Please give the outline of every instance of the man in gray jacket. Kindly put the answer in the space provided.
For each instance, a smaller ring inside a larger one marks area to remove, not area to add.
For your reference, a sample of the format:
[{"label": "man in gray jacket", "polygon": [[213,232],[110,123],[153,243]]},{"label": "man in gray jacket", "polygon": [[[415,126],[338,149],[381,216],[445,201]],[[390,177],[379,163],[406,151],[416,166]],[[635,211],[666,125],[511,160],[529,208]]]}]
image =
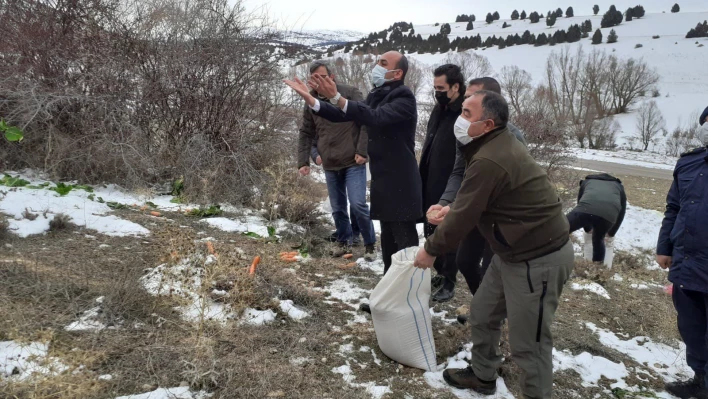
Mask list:
[{"label": "man in gray jacket", "polygon": [[[471,293],[475,294],[488,267],[494,254],[487,242],[482,236],[478,229],[474,229],[460,244],[457,251],[455,264],[446,263],[446,267],[455,267],[455,270],[447,270],[435,277],[433,281],[434,285],[442,284],[443,275],[455,275],[459,269],[465,278]],[[454,169],[448,180],[446,188],[437,205],[431,206],[429,211],[434,209],[438,210],[454,202],[463,180],[466,165],[464,157],[460,149],[461,145],[458,141]],[[481,90],[487,90],[501,95],[501,87],[496,79],[489,77],[483,77],[470,80],[465,93],[465,98],[469,98],[475,93]],[[509,122],[507,126],[510,131],[525,147],[527,143],[521,130]],[[437,225],[440,221],[433,220],[428,222]]]},{"label": "man in gray jacket", "polygon": [[593,262],[603,262],[605,258],[605,236],[614,237],[622,224],[626,211],[627,201],[624,188],[620,180],[608,174],[589,175],[580,182],[580,188],[578,196],[578,204],[567,216],[570,226],[570,233],[584,228],[585,232],[592,232],[593,254],[592,258]]}]

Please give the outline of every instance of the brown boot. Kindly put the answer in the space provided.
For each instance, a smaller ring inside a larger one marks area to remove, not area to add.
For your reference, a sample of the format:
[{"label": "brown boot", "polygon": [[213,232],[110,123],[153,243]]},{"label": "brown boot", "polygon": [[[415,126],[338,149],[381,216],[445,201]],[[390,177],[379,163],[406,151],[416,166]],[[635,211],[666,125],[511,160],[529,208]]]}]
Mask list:
[{"label": "brown boot", "polygon": [[464,369],[446,369],[443,373],[443,377],[448,384],[459,389],[470,389],[478,393],[485,395],[492,395],[496,393],[496,381],[484,381],[479,379],[474,373],[471,367],[468,367]]}]

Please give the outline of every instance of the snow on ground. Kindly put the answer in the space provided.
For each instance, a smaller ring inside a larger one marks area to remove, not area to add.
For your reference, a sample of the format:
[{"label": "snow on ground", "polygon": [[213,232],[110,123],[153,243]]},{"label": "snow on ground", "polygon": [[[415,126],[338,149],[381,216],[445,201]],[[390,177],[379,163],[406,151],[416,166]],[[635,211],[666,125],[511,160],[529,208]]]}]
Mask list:
[{"label": "snow on ground", "polygon": [[262,326],[273,322],[276,317],[276,313],[269,309],[265,310],[258,310],[250,308],[247,308],[244,313],[241,319],[241,323],[254,326]]},{"label": "snow on ground", "polygon": [[195,392],[191,391],[189,387],[175,387],[173,388],[159,388],[153,391],[141,394],[130,395],[117,397],[114,399],[203,399],[210,398],[214,395],[203,391]]},{"label": "snow on ground", "polygon": [[392,392],[389,386],[381,386],[377,385],[373,382],[361,383],[355,383],[356,378],[352,371],[352,370],[348,360],[345,365],[332,369],[332,373],[341,374],[344,381],[350,386],[356,388],[364,388],[368,394],[370,394],[373,399],[382,399],[387,394]]},{"label": "snow on ground", "polygon": [[594,293],[607,299],[611,299],[609,295],[605,288],[597,283],[592,282],[583,284],[577,283],[572,283],[570,288],[575,291],[586,291]]},{"label": "snow on ground", "polygon": [[[193,322],[204,320],[211,320],[225,322],[234,317],[231,309],[228,305],[216,302],[201,294],[203,290],[202,281],[204,270],[202,266],[206,261],[200,257],[195,255],[191,258],[186,258],[176,265],[163,264],[148,270],[146,275],[140,279],[146,291],[154,296],[176,296],[183,304],[176,308],[185,320]],[[213,259],[213,255],[210,255],[207,260]]]},{"label": "snow on ground", "polygon": [[[589,160],[636,166],[655,169],[674,170],[678,158],[653,153],[630,151],[625,150],[615,151],[592,150],[586,149],[570,149],[571,155],[581,160]],[[578,163],[582,166],[582,161]]]},{"label": "snow on ground", "polygon": [[329,292],[329,296],[328,299],[336,299],[355,309],[362,303],[368,303],[368,298],[371,292],[370,290],[364,289],[358,286],[347,278],[338,279],[332,282],[325,288],[314,288],[318,291]]},{"label": "snow on ground", "polygon": [[247,215],[245,216],[231,218],[223,217],[217,217],[204,219],[203,222],[213,227],[227,232],[248,233],[253,233],[264,238],[270,237],[269,226],[273,226],[275,235],[287,232],[305,232],[301,226],[293,225],[282,219],[277,220],[271,223],[262,216],[254,215]]},{"label": "snow on ground", "polygon": [[[9,215],[10,230],[21,237],[44,233],[49,230],[49,224],[55,215],[62,213],[70,217],[74,224],[111,236],[132,236],[149,235],[149,230],[135,223],[120,218],[111,214],[113,210],[105,203],[114,201],[124,195],[114,196],[109,188],[95,189],[93,193],[80,189],[73,189],[67,194],[63,196],[56,192],[45,188],[37,188],[17,187],[10,189],[2,189],[7,192],[0,200],[0,211]],[[31,185],[37,187],[41,184],[48,183],[42,180],[32,180],[28,179]],[[37,217],[33,220],[27,219],[23,215],[26,211]],[[104,203],[96,201],[99,197],[103,199]],[[52,182],[50,187],[54,186]]]},{"label": "snow on ground", "polygon": [[106,329],[107,327],[100,319],[101,313],[103,312],[102,305],[105,297],[100,297],[95,300],[97,306],[86,311],[80,316],[78,320],[73,322],[65,327],[65,330],[70,331],[90,331],[97,332]]},{"label": "snow on ground", "polygon": [[24,344],[13,341],[0,342],[0,380],[7,379],[25,380],[35,375],[46,376],[56,375],[67,370],[69,368],[56,359],[48,356],[48,344],[37,342],[33,342]]},{"label": "snow on ground", "polygon": [[295,306],[292,300],[281,300],[279,306],[282,312],[287,315],[292,319],[296,321],[300,321],[310,316],[308,312],[302,310]]}]

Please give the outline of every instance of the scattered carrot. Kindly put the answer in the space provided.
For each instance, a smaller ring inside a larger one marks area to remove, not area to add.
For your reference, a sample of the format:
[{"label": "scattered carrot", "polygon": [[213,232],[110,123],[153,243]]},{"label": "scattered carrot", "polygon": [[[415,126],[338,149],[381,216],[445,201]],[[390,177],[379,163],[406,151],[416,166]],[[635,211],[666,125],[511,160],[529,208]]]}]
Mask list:
[{"label": "scattered carrot", "polygon": [[149,208],[145,205],[144,205],[140,207],[140,208],[141,211],[145,211]]},{"label": "scattered carrot", "polygon": [[290,252],[289,251],[288,256],[295,256],[299,255],[299,252],[295,251],[296,252]]},{"label": "scattered carrot", "polygon": [[152,211],[151,213],[150,211],[150,215],[157,217],[160,217],[161,215],[161,213],[156,211]]},{"label": "scattered carrot", "polygon": [[280,252],[279,255],[280,257],[284,257],[283,256],[288,254],[288,252]]},{"label": "scattered carrot", "polygon": [[208,252],[212,255],[216,255],[216,252],[214,246],[211,241],[207,241],[206,244]]},{"label": "scattered carrot", "polygon": [[261,261],[261,257],[259,256],[255,256],[257,257],[254,257],[253,261],[249,269],[249,275],[253,276],[254,274],[255,276],[256,268]]},{"label": "scattered carrot", "polygon": [[349,259],[353,258],[353,254],[346,254],[342,257],[345,259]]},{"label": "scattered carrot", "polygon": [[283,260],[287,263],[293,263],[297,261],[297,259],[293,258],[284,258]]},{"label": "scattered carrot", "polygon": [[345,265],[339,266],[337,267],[341,270],[347,270],[355,267],[357,264],[356,262],[352,262]]}]

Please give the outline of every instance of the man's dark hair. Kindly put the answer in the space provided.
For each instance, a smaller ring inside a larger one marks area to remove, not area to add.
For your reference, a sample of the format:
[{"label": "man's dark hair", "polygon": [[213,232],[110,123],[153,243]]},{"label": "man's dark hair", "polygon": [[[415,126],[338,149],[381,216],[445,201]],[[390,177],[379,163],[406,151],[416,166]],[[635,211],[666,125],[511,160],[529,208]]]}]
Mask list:
[{"label": "man's dark hair", "polygon": [[323,66],[325,67],[328,76],[331,76],[332,74],[328,63],[324,61],[314,61],[309,68],[310,74],[314,74],[316,70]]},{"label": "man's dark hair", "polygon": [[396,69],[400,69],[402,72],[402,80],[405,80],[405,78],[409,68],[409,62],[406,56],[404,55],[403,54],[397,64]]},{"label": "man's dark hair", "polygon": [[475,96],[480,95],[484,96],[482,100],[483,115],[482,116],[485,120],[490,119],[494,121],[496,127],[501,127],[506,126],[509,120],[509,107],[507,101],[498,93],[488,90],[481,90],[474,93]]},{"label": "man's dark hair", "polygon": [[501,95],[501,88],[499,82],[495,79],[491,77],[483,77],[481,78],[472,79],[468,84],[468,86],[474,86],[481,85],[483,90],[493,92]]},{"label": "man's dark hair", "polygon": [[436,68],[434,71],[434,77],[446,76],[446,83],[451,87],[456,83],[460,86],[458,91],[462,94],[464,94],[466,88],[464,82],[464,77],[461,70],[459,66],[452,64],[446,64]]}]

